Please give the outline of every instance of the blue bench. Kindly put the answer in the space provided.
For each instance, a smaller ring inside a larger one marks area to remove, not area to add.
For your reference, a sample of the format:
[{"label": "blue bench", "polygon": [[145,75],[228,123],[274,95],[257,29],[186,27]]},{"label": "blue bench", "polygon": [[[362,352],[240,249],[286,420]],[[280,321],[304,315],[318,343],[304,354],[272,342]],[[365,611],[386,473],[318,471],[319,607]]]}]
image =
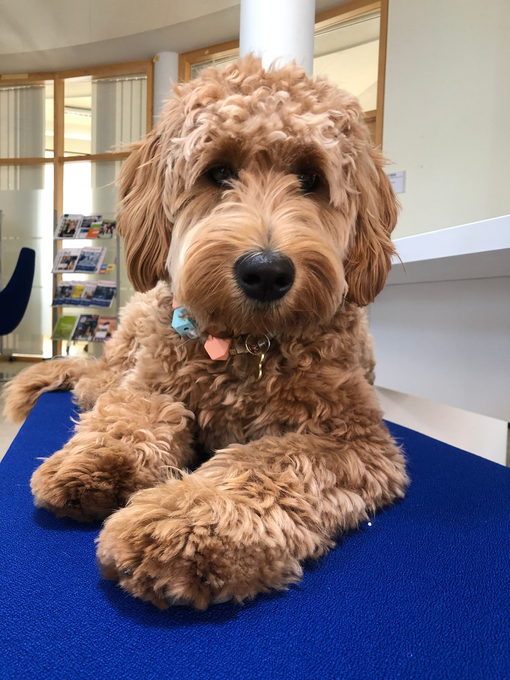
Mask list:
[{"label": "blue bench", "polygon": [[157,679],[230,680],[273,679],[312,680],[340,678],[471,679],[510,679],[510,470],[390,423],[392,433],[405,447],[413,482],[406,499],[347,537],[329,555],[307,569],[302,583],[285,593],[261,596],[243,607],[223,604],[201,612],[178,607],[162,612],[123,593],[114,583],[101,580],[95,564],[95,541],[100,525],[80,525],[33,508],[28,479],[40,460],[60,448],[72,433],[74,409],[69,393],[44,394],[22,428],[0,467],[0,679],[91,680]]}]

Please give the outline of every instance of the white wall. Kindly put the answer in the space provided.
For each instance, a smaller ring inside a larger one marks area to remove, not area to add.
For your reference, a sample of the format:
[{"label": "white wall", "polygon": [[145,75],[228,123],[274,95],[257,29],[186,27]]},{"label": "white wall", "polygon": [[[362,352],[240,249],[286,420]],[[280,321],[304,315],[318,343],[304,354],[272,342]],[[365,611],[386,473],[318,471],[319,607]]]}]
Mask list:
[{"label": "white wall", "polygon": [[376,383],[386,388],[510,422],[510,277],[448,281],[434,281],[402,285],[387,285],[370,309],[370,327],[375,339]]},{"label": "white wall", "polygon": [[383,145],[385,153],[394,163],[389,171],[406,170],[406,192],[400,195],[403,209],[395,234],[396,238],[458,225],[510,213],[510,0],[390,0]]}]

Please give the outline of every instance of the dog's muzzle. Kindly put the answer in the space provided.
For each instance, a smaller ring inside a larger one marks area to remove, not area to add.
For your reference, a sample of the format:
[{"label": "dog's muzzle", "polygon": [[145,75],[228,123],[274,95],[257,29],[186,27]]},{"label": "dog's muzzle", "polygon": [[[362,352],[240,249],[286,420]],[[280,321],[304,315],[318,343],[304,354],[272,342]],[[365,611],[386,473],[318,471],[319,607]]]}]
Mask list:
[{"label": "dog's muzzle", "polygon": [[280,299],[285,296],[292,287],[295,276],[295,268],[291,259],[284,255],[271,251],[247,253],[238,259],[234,266],[234,272],[237,283],[247,297],[262,302],[267,303]]}]

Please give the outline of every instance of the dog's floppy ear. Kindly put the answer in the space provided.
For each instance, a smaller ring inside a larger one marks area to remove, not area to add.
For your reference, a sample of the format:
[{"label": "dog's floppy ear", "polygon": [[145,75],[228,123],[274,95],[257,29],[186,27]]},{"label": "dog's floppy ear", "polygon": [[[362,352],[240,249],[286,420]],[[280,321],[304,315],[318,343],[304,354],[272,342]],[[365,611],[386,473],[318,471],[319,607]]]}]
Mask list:
[{"label": "dog's floppy ear", "polygon": [[395,227],[400,206],[387,176],[383,170],[384,160],[380,152],[374,148],[369,148],[367,143],[367,149],[357,168],[356,176],[357,204],[357,217],[354,235],[344,266],[346,279],[349,288],[347,299],[362,307],[372,303],[384,286],[391,264],[391,258],[395,251],[391,238],[391,233]]},{"label": "dog's floppy ear", "polygon": [[120,207],[118,219],[118,232],[124,238],[127,272],[135,290],[144,292],[154,287],[159,280],[166,278],[165,266],[170,244],[172,226],[165,213],[163,206],[163,200],[165,165],[162,158],[161,140],[156,126],[145,139],[131,146],[131,153],[123,165],[120,175]]}]

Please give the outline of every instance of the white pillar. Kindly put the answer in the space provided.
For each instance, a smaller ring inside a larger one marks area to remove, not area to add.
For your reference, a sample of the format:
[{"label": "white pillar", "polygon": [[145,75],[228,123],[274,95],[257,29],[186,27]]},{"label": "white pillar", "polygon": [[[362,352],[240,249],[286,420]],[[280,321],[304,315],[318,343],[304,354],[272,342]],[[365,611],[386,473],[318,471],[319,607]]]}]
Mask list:
[{"label": "white pillar", "polygon": [[166,101],[173,95],[172,90],[172,83],[178,81],[178,53],[174,52],[161,52],[155,57],[154,62],[154,124],[158,119]]},{"label": "white pillar", "polygon": [[282,65],[293,60],[305,68],[308,75],[312,75],[313,69],[313,58],[315,11],[315,0],[241,0],[240,41],[240,55],[244,56],[252,52],[256,55],[262,57],[263,66],[267,68],[275,59]]}]

